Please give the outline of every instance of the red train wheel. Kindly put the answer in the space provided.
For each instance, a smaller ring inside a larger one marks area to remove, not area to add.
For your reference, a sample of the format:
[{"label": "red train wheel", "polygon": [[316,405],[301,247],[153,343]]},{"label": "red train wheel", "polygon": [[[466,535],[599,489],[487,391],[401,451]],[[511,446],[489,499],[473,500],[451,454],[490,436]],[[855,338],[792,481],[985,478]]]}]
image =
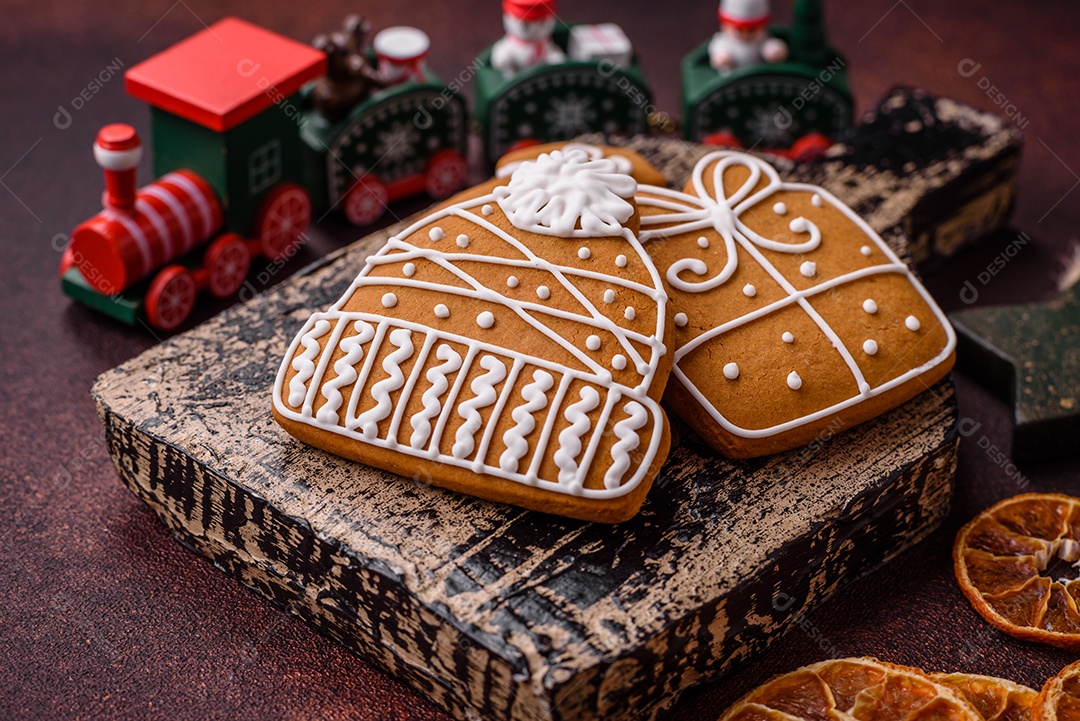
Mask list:
[{"label": "red train wheel", "polygon": [[255,226],[255,236],[259,239],[262,253],[271,260],[278,260],[288,256],[302,243],[302,237],[310,225],[312,212],[311,202],[307,192],[300,186],[290,183],[284,183],[275,187],[264,200],[257,215]]},{"label": "red train wheel", "polygon": [[388,193],[384,184],[375,176],[368,174],[358,181],[347,193],[343,202],[343,209],[346,217],[352,224],[361,226],[373,223],[383,215],[388,201]]},{"label": "red train wheel", "polygon": [[712,133],[702,138],[701,142],[706,145],[717,146],[739,149],[743,148],[743,143],[730,131],[724,130]]},{"label": "red train wheel", "polygon": [[443,150],[436,154],[430,159],[425,179],[425,188],[429,195],[436,199],[442,199],[448,197],[463,187],[467,179],[468,167],[466,160],[461,154],[453,150]]},{"label": "red train wheel", "polygon": [[208,269],[208,288],[215,297],[223,298],[232,295],[242,286],[250,267],[251,256],[246,243],[242,237],[233,233],[225,233],[211,243],[204,257],[203,265]]},{"label": "red train wheel", "polygon": [[798,139],[792,146],[788,154],[791,158],[801,161],[807,161],[816,159],[822,157],[825,153],[832,145],[832,141],[827,137],[819,133],[811,133]]},{"label": "red train wheel", "polygon": [[145,306],[148,319],[152,327],[164,331],[171,331],[178,327],[188,316],[194,307],[197,289],[195,281],[190,271],[180,265],[170,265],[159,272],[151,283],[145,299]]}]

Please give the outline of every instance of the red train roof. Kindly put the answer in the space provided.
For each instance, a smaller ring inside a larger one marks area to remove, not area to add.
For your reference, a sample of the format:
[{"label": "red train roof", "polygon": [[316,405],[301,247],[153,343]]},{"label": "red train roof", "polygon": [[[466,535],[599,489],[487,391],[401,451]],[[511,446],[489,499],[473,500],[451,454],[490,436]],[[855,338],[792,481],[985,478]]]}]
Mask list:
[{"label": "red train roof", "polygon": [[126,90],[133,96],[216,131],[228,130],[272,105],[277,97],[293,93],[305,83],[325,72],[326,57],[323,52],[236,18],[225,18],[128,70],[125,75]]}]

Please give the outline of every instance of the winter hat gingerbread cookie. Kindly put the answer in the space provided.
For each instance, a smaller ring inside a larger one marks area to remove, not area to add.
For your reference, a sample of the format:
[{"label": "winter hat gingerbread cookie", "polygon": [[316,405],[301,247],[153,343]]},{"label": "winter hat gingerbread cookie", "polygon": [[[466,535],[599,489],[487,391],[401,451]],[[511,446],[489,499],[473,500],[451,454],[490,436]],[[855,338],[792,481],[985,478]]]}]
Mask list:
[{"label": "winter hat gingerbread cookie", "polygon": [[816,186],[782,182],[772,165],[747,154],[720,151],[701,158],[684,192],[642,185],[636,198],[643,218],[641,237],[668,290],[675,324],[674,369],[668,397],[670,403],[714,448],[731,457],[752,457],[789,449],[870,419],[924,391],[948,372],[954,361],[955,336],[949,322],[920,283],[872,229],[834,196]]},{"label": "winter hat gingerbread cookie", "polygon": [[671,353],[666,351],[666,298],[660,278],[637,238],[639,217],[633,196],[638,184],[610,161],[575,150],[542,155],[518,168],[504,187],[483,186],[441,207],[396,236],[371,258],[342,298],[327,311],[314,313],[293,341],[281,365],[273,393],[273,415],[289,433],[310,444],[349,458],[464,493],[581,519],[616,522],[635,515],[669,449],[667,420],[658,403],[671,369]]}]

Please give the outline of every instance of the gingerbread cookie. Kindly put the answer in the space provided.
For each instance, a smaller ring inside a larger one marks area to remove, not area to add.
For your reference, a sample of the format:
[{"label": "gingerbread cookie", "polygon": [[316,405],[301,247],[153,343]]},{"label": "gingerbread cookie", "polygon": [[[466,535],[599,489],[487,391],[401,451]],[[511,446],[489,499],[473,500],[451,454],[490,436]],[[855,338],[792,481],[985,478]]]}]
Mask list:
[{"label": "gingerbread cookie", "polygon": [[667,185],[667,180],[663,174],[637,152],[626,148],[611,146],[599,146],[586,143],[561,141],[529,146],[508,152],[496,162],[495,178],[507,178],[523,163],[534,159],[540,155],[558,150],[565,152],[576,150],[583,150],[591,159],[609,158],[617,164],[619,171],[632,176],[638,183],[652,185]]},{"label": "gingerbread cookie", "polygon": [[870,227],[830,193],[813,185],[782,182],[772,165],[748,154],[720,151],[700,159],[684,192],[642,185],[636,197],[642,216],[641,238],[663,277],[671,302],[675,328],[675,367],[668,397],[670,407],[686,419],[710,445],[729,457],[746,458],[786,450],[833,434],[887,411],[930,387],[950,370],[954,360],[955,335],[945,316],[915,277]]},{"label": "gingerbread cookie", "polygon": [[639,216],[633,196],[638,184],[609,159],[595,159],[580,149],[542,155],[518,167],[505,186],[486,184],[449,202],[388,241],[369,261],[343,297],[327,311],[314,313],[295,337],[281,365],[273,391],[273,415],[289,433],[314,446],[397,473],[476,496],[586,520],[617,522],[635,515],[669,449],[669,429],[659,402],[671,368],[666,296],[656,269],[638,240]]}]

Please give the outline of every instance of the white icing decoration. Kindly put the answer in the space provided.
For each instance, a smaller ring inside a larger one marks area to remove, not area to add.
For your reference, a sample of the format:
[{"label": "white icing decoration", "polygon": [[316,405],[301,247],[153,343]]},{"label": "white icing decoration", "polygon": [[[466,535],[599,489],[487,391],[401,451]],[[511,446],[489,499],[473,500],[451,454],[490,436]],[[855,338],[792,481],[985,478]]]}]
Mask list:
[{"label": "white icing decoration", "polygon": [[428,234],[430,239],[433,241],[437,241],[441,240],[445,237],[445,233],[440,227],[436,226],[436,227],[431,228]]},{"label": "white icing decoration", "polygon": [[604,477],[604,487],[610,489],[618,488],[620,481],[625,474],[631,463],[630,453],[636,449],[640,443],[640,435],[636,432],[645,425],[648,419],[648,414],[646,410],[640,403],[631,400],[624,405],[624,410],[629,416],[615,424],[613,432],[618,440],[612,447],[611,452],[612,461]]},{"label": "white icing decoration", "polygon": [[740,370],[737,364],[733,362],[728,362],[723,368],[724,377],[730,380],[734,380],[738,378],[740,374]]},{"label": "white icing decoration", "polygon": [[774,213],[782,216],[787,214],[787,208],[785,204],[781,202],[774,203],[773,209]]},{"label": "white icing decoration", "polygon": [[384,308],[394,308],[397,304],[397,297],[393,292],[389,292],[382,295],[381,302]]},{"label": "white icing decoration", "polygon": [[782,341],[787,344],[790,344],[794,342],[794,337],[792,333],[788,332],[784,332],[782,335]]},{"label": "white icing decoration", "polygon": [[536,293],[538,297],[542,300],[547,300],[550,296],[550,290],[546,285],[542,285],[537,288]]},{"label": "white icing decoration", "polygon": [[469,247],[470,243],[470,237],[466,234],[459,234],[456,239],[456,245],[460,248],[464,249]]},{"label": "white icing decoration", "polygon": [[507,279],[507,286],[510,288],[515,288],[519,285],[519,281],[516,276],[510,275]]},{"label": "white icing decoration", "polygon": [[686,326],[688,322],[688,318],[686,314],[682,312],[675,314],[674,321],[676,326],[681,327]]},{"label": "white icing decoration", "polygon": [[495,321],[494,316],[490,311],[484,311],[477,315],[476,321],[478,326],[485,329],[489,329],[493,326]]},{"label": "white icing decoration", "polygon": [[458,409],[458,414],[464,421],[458,428],[451,454],[456,458],[463,459],[469,456],[475,449],[475,435],[480,428],[483,422],[479,409],[492,405],[498,399],[494,386],[506,377],[506,367],[497,357],[485,354],[480,360],[480,366],[487,372],[475,378],[470,385],[474,397],[462,403]]},{"label": "white icing decoration", "polygon": [[876,303],[873,299],[865,299],[862,305],[862,309],[869,314],[876,314],[878,310],[878,307]]},{"label": "white icing decoration", "polygon": [[[632,175],[633,167],[630,159],[622,155],[605,155],[604,149],[598,146],[582,143],[567,143],[560,149],[564,152],[578,150],[586,152],[590,159],[596,159],[605,158],[615,163],[619,172],[625,174]],[[497,168],[494,174],[496,178],[510,177],[522,164],[529,161],[512,161],[504,164]]]},{"label": "white icing decoration", "polygon": [[289,404],[295,407],[299,407],[307,395],[305,384],[314,374],[316,370],[314,360],[319,354],[321,349],[318,339],[325,335],[331,328],[330,322],[326,320],[319,320],[314,326],[301,337],[301,343],[305,350],[292,361],[292,367],[296,372],[290,382]]},{"label": "white icing decoration", "polygon": [[390,415],[392,408],[391,393],[404,386],[405,378],[399,365],[412,356],[415,350],[411,338],[411,331],[399,328],[390,332],[390,343],[398,348],[384,359],[382,366],[388,377],[374,384],[369,394],[376,400],[376,406],[370,409],[351,421],[346,422],[353,428],[359,428],[365,437],[374,438],[378,431],[378,423]]},{"label": "white icing decoration", "polygon": [[748,283],[743,288],[742,293],[747,297],[755,297],[757,292],[755,286]]},{"label": "white icing decoration", "polygon": [[707,249],[710,245],[709,241],[706,237],[702,236],[697,239],[697,243],[699,247],[703,249]]},{"label": "white icing decoration", "polygon": [[345,355],[336,362],[333,367],[336,377],[323,385],[321,392],[326,401],[319,410],[316,417],[320,422],[335,425],[340,421],[338,412],[343,402],[342,387],[353,385],[359,376],[354,366],[364,357],[363,344],[368,342],[375,336],[375,330],[370,324],[359,320],[354,322],[353,326],[356,333],[341,341],[340,348]]},{"label": "white icing decoration", "polygon": [[863,350],[866,354],[871,356],[875,355],[878,351],[878,344],[873,339],[869,339],[863,342]]},{"label": "white icing decoration", "polygon": [[492,206],[489,204],[484,204],[481,208],[481,212],[485,217],[492,215],[494,211]]},{"label": "white icing decoration", "polygon": [[605,289],[603,296],[603,301],[608,304],[613,303],[616,297],[614,290],[610,289]]},{"label": "white icing decoration", "polygon": [[816,193],[812,195],[811,200],[812,205],[816,207],[822,207],[823,203],[821,196]]},{"label": "white icing decoration", "polygon": [[557,150],[523,163],[513,172],[507,185],[495,188],[494,193],[501,208],[515,228],[529,232],[562,237],[589,237],[622,235],[624,223],[634,214],[634,206],[628,201],[637,189],[637,183],[631,176],[619,173],[618,164],[607,158],[593,159],[582,149],[564,151]]},{"label": "white icing decoration", "polygon": [[[732,151],[716,151],[701,158],[692,173],[691,194],[655,186],[642,186],[636,199],[639,206],[655,208],[661,211],[641,215],[643,243],[713,229],[724,242],[725,252],[716,256],[727,260],[719,273],[712,275],[704,262],[688,257],[675,262],[666,271],[667,280],[674,288],[691,292],[705,291],[726,283],[737,267],[736,249],[748,255],[778,283],[787,296],[698,334],[675,351],[673,375],[724,430],[743,438],[763,438],[779,434],[826,417],[899,386],[943,363],[952,353],[956,344],[955,333],[927,291],[868,224],[829,192],[815,185],[782,182],[774,168],[758,158]],[[813,413],[766,428],[749,429],[736,426],[715,407],[680,367],[681,360],[704,344],[739,327],[790,306],[800,306],[840,353],[855,379],[859,393]],[[836,333],[810,305],[810,299],[853,281],[878,275],[902,275],[925,302],[924,311],[934,315],[946,333],[946,342],[938,354],[919,367],[913,368],[871,389],[853,357]],[[811,203],[819,208],[827,203],[831,209],[843,214],[873,244],[861,247],[863,255],[882,254],[881,264],[867,266],[801,290],[794,288],[761,251],[809,255],[821,242],[820,230],[808,219],[805,226],[811,237],[799,244],[782,243],[763,237],[743,222],[743,212],[763,202],[780,190],[799,195],[811,194]],[[728,196],[722,174],[736,165],[749,171],[741,186]],[[716,198],[706,191],[705,172],[713,163],[711,187],[717,192]],[[708,278],[701,283],[691,282],[680,277],[684,271]]]},{"label": "white icing decoration", "polygon": [[611,363],[612,367],[617,370],[624,370],[627,365],[627,361],[625,356],[621,354],[617,354],[613,356]]},{"label": "white icing decoration", "polygon": [[591,252],[589,248],[585,247],[581,247],[578,251],[578,257],[583,260],[588,260],[591,256]]},{"label": "white icing decoration", "polygon": [[516,425],[504,432],[503,441],[506,448],[499,458],[500,469],[509,473],[517,472],[521,459],[527,454],[529,447],[526,438],[532,433],[536,426],[534,414],[546,408],[549,400],[547,394],[553,385],[553,376],[544,370],[536,370],[533,374],[533,381],[522,389],[521,396],[525,403],[516,407],[511,413],[511,417]]},{"label": "white icing decoration", "polygon": [[620,254],[616,256],[615,262],[616,266],[620,268],[625,268],[627,265],[627,258],[624,254]]},{"label": "white icing decoration", "polygon": [[812,261],[805,261],[800,266],[800,274],[808,278],[812,278],[817,274],[816,263]]},{"label": "white icing decoration", "polygon": [[590,335],[586,340],[586,347],[591,351],[596,351],[600,349],[601,343],[601,339],[596,335]]},{"label": "white icing decoration", "polygon": [[577,480],[579,468],[577,459],[582,449],[581,437],[590,429],[591,421],[588,414],[597,408],[600,398],[599,394],[592,386],[582,386],[580,393],[580,400],[568,406],[563,416],[570,424],[561,431],[558,438],[559,447],[554,456],[554,461],[559,470],[558,479],[561,484],[568,484]]},{"label": "white icing decoration", "polygon": [[624,316],[628,321],[633,321],[636,317],[636,310],[631,306],[629,306],[625,309]]},{"label": "white icing decoration", "polygon": [[793,390],[799,390],[802,386],[802,380],[798,373],[792,370],[787,377],[786,381],[788,386]]},{"label": "white icing decoration", "polygon": [[405,277],[412,277],[415,273],[416,268],[414,263],[406,263],[403,267],[402,272]]},{"label": "white icing decoration", "polygon": [[432,431],[432,421],[439,416],[442,410],[442,396],[449,388],[447,376],[459,370],[462,364],[462,357],[449,345],[441,344],[436,351],[436,356],[442,363],[429,369],[425,376],[430,386],[422,395],[423,408],[411,417],[410,424],[413,430],[410,439],[410,445],[414,448],[423,448],[430,438]]},{"label": "white icing decoration", "polygon": [[450,317],[450,312],[448,308],[445,304],[437,304],[434,308],[434,312],[437,317],[444,319]]},{"label": "white icing decoration", "polygon": [[908,316],[905,320],[905,324],[906,328],[913,332],[917,331],[921,328],[921,324],[918,318],[914,316]]}]

